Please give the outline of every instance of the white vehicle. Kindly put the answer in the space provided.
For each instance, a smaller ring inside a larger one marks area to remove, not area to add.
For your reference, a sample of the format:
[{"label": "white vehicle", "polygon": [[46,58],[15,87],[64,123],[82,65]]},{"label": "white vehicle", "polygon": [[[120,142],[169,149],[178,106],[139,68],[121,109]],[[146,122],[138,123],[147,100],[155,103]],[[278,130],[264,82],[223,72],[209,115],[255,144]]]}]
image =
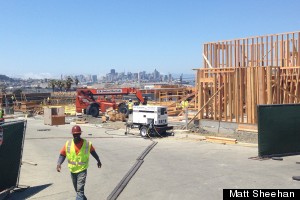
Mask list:
[{"label": "white vehicle", "polygon": [[168,126],[168,120],[167,107],[163,106],[151,106],[143,105],[141,106],[133,106],[132,123],[133,125],[137,125],[138,126],[140,130],[140,134],[142,137],[146,137],[150,134],[154,134],[156,133],[161,134],[165,134],[167,130],[170,130],[174,128],[172,126]]}]

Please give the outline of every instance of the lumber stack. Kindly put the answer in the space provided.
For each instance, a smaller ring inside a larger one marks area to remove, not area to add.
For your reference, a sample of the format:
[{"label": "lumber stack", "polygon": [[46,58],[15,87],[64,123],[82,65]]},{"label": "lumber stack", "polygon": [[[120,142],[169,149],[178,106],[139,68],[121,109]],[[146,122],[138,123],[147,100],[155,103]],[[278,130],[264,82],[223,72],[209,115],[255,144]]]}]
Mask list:
[{"label": "lumber stack", "polygon": [[220,137],[210,136],[206,136],[206,141],[217,143],[228,144],[235,144],[237,143],[237,139],[228,138]]},{"label": "lumber stack", "polygon": [[102,121],[106,122],[106,117],[107,115],[109,120],[110,121],[114,122],[117,121],[121,121],[125,122],[126,120],[126,115],[122,113],[117,112],[119,111],[113,110],[111,107],[110,110],[109,108],[107,112],[106,110],[105,119],[103,118],[102,117]]}]

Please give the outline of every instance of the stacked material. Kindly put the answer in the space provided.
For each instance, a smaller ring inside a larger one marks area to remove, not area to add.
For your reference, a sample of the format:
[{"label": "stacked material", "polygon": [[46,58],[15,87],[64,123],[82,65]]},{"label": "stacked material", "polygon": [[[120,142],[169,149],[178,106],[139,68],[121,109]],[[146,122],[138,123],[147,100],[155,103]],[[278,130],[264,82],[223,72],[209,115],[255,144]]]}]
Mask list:
[{"label": "stacked material", "polygon": [[[115,110],[111,109],[107,111],[105,116],[108,117],[109,121],[115,122],[116,121],[126,121],[126,115]],[[103,122],[103,119],[102,120]]]},{"label": "stacked material", "polygon": [[36,108],[36,107],[40,107],[40,105],[38,103],[34,102],[21,102],[21,111],[24,113],[31,112],[29,111],[33,112]]},{"label": "stacked material", "polygon": [[109,118],[110,121],[115,122],[116,120],[116,112],[114,110],[110,112],[108,112]]},{"label": "stacked material", "polygon": [[116,115],[116,119],[117,121],[121,121],[125,122],[126,121],[126,117],[125,114],[121,113],[117,113]]},{"label": "stacked material", "polygon": [[57,107],[51,106],[53,107],[44,107],[44,124],[47,125],[64,125],[65,123],[64,107],[56,106]]},{"label": "stacked material", "polygon": [[67,115],[71,115],[72,116],[76,115],[76,109],[75,104],[68,104],[70,105],[66,105],[65,108],[65,114]]}]

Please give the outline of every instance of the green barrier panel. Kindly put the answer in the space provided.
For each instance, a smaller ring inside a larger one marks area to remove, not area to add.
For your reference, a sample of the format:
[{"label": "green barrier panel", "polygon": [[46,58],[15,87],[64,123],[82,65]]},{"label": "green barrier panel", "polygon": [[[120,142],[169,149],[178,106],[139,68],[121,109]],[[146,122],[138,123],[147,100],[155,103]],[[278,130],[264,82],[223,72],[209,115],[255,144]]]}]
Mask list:
[{"label": "green barrier panel", "polygon": [[260,157],[282,156],[287,155],[294,155],[300,153],[300,104],[285,104],[283,105],[259,105],[257,110],[258,116],[258,153]]},{"label": "green barrier panel", "polygon": [[0,191],[2,191],[14,187],[18,185],[19,176],[23,149],[24,138],[26,127],[27,122],[22,120],[23,121],[17,121],[5,123],[0,126]]}]

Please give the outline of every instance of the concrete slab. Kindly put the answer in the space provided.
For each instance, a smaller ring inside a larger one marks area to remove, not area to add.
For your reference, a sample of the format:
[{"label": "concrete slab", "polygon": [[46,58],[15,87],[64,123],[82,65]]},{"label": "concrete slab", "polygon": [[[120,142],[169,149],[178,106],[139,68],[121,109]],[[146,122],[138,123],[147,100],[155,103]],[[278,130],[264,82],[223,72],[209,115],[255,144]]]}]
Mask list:
[{"label": "concrete slab", "polygon": [[[222,199],[223,188],[300,188],[300,182],[292,180],[292,176],[300,175],[300,166],[295,163],[300,160],[300,156],[294,156],[284,157],[283,161],[267,160],[261,161],[248,158],[257,156],[257,145],[226,145],[210,143],[203,140],[186,138],[186,133],[175,133],[175,137],[155,138],[158,143],[145,158],[143,164],[117,199],[170,199],[174,200],[189,199]],[[56,172],[56,164],[59,152],[66,140],[72,137],[70,133],[72,125],[68,124],[60,126],[43,126],[43,120],[39,119],[28,118],[28,123],[24,146],[23,160],[36,163],[36,166],[24,163],[21,169],[20,184],[31,186],[26,191],[12,194],[9,199],[43,199],[48,200],[53,199],[58,200],[75,199],[75,192],[72,186],[70,175],[65,161],[61,173]],[[124,130],[109,129],[90,124],[82,125],[83,137],[91,140],[104,165],[100,170],[96,166],[96,161],[91,157],[86,186],[86,194],[89,199],[106,199],[126,173],[134,164],[137,158],[152,141],[132,135],[124,136]],[[40,129],[51,129],[46,131]]]}]

